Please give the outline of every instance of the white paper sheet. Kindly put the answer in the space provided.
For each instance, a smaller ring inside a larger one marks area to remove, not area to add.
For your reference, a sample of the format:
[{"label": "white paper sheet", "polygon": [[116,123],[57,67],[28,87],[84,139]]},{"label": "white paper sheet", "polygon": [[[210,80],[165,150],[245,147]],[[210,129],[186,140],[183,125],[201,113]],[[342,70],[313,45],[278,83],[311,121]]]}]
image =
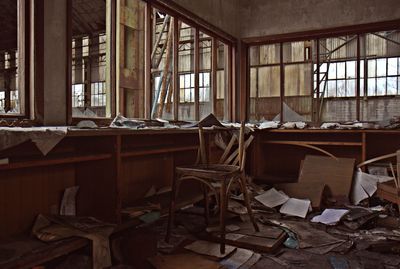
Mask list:
[{"label": "white paper sheet", "polygon": [[311,201],[306,199],[304,199],[290,198],[280,209],[280,213],[285,214],[291,216],[295,216],[303,218],[305,218],[311,206]]},{"label": "white paper sheet", "polygon": [[311,222],[317,222],[322,223],[328,225],[334,225],[338,223],[344,215],[348,213],[350,211],[346,209],[325,209],[321,215],[316,216],[313,218],[312,218]]},{"label": "white paper sheet", "polygon": [[236,248],[228,245],[225,246],[225,252],[223,255],[220,251],[220,244],[210,242],[206,241],[198,240],[186,246],[185,245],[185,249],[195,252],[199,254],[211,256],[219,258],[223,258],[231,254]]},{"label": "white paper sheet", "polygon": [[270,208],[274,208],[275,207],[284,204],[287,200],[288,202],[289,198],[285,193],[277,191],[275,188],[271,188],[271,189],[262,194],[255,197],[255,199],[264,205]]},{"label": "white paper sheet", "polygon": [[357,205],[358,204],[363,200],[369,197],[370,197],[376,192],[377,188],[377,183],[381,183],[393,180],[393,178],[391,177],[380,175],[373,175],[365,173],[361,171],[357,171],[355,176],[353,184],[352,199],[353,204]]},{"label": "white paper sheet", "polygon": [[65,189],[61,204],[60,211],[60,215],[71,216],[75,216],[76,214],[76,196],[78,192],[79,188],[79,186],[74,186],[76,187],[72,187]]},{"label": "white paper sheet", "polygon": [[220,262],[225,268],[230,269],[237,269],[242,265],[248,261],[253,255],[254,252],[250,250],[239,248],[238,248],[234,254],[233,252],[233,255],[226,259]]}]

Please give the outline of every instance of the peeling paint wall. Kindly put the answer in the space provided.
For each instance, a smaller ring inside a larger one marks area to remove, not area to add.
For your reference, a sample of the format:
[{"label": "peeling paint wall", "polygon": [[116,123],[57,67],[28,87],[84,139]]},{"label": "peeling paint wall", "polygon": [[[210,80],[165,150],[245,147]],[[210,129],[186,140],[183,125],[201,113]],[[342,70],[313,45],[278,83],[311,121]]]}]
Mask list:
[{"label": "peeling paint wall", "polygon": [[239,7],[239,0],[172,0],[177,4],[190,11],[203,19],[208,22],[224,31],[236,37],[238,36],[238,19],[237,19]]},{"label": "peeling paint wall", "polygon": [[296,32],[329,28],[361,24],[400,19],[400,0],[288,0],[239,0],[240,7],[238,17],[240,21],[238,29],[238,34],[243,38]]}]

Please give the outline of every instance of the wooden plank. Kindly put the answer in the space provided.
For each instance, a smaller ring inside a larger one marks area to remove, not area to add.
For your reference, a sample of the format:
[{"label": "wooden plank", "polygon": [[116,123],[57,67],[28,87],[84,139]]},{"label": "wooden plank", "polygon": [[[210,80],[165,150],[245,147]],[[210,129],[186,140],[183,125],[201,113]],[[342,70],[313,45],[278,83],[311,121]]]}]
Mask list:
[{"label": "wooden plank", "polygon": [[126,152],[124,152],[120,155],[123,157],[134,157],[139,156],[152,155],[168,153],[177,152],[188,151],[197,150],[199,146],[173,146],[171,147],[162,147],[143,149],[136,149],[132,151]]},{"label": "wooden plank", "polygon": [[23,161],[1,165],[0,166],[0,170],[6,170],[19,169],[33,167],[45,166],[65,164],[72,163],[84,162],[93,161],[103,160],[111,158],[111,154],[94,154],[92,155],[81,156],[65,157],[49,158],[42,160],[35,160]]}]

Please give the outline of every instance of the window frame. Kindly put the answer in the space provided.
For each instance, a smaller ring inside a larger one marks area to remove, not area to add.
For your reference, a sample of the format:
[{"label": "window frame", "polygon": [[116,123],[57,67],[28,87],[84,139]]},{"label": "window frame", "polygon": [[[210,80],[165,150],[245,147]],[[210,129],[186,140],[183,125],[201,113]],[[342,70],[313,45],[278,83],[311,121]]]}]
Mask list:
[{"label": "window frame", "polygon": [[[0,119],[31,119],[31,104],[30,100],[31,87],[30,83],[31,71],[30,64],[31,66],[31,50],[32,46],[31,39],[32,34],[31,31],[31,21],[32,19],[31,12],[33,5],[30,0],[17,0],[17,19],[18,23],[17,30],[17,37],[18,63],[18,76],[17,78],[19,82],[18,94],[20,103],[20,113],[14,114],[0,113]],[[11,102],[11,94],[9,97]]]},{"label": "window frame", "polygon": [[[393,95],[370,96],[361,94],[367,89],[367,83],[364,83],[361,89],[361,84],[362,80],[367,81],[367,71],[364,67],[364,74],[361,74],[361,63],[364,59],[360,56],[361,52],[360,37],[369,33],[376,33],[381,31],[400,30],[400,20],[395,20],[383,22],[349,26],[318,30],[268,36],[253,38],[248,38],[242,39],[246,48],[244,56],[247,62],[246,73],[246,87],[245,98],[246,106],[244,111],[241,112],[245,114],[246,120],[249,120],[250,112],[250,71],[252,67],[250,64],[250,47],[263,45],[310,40],[317,40],[317,61],[313,62],[315,64],[320,65],[319,40],[323,38],[329,38],[338,37],[346,35],[356,35],[357,41],[357,58],[351,61],[356,61],[356,78],[354,78],[356,82],[356,95],[353,97],[334,97],[337,98],[356,98],[356,120],[361,120],[361,111],[360,99],[365,97],[372,98],[383,98],[392,97]],[[281,106],[281,112],[285,95],[281,93],[285,89],[281,82],[281,92],[280,98]],[[317,103],[316,111],[319,111],[320,100],[319,95],[316,99]],[[319,117],[315,118],[313,116],[312,122],[320,123],[321,121]],[[317,78],[317,84],[320,84],[320,75],[318,67]],[[312,89],[314,89],[314,77],[312,77]],[[388,56],[386,57],[377,57],[380,58],[392,58],[395,56]],[[397,85],[400,85],[399,77],[398,76]],[[282,58],[279,64],[284,65]],[[283,114],[281,113],[281,120],[283,123]],[[400,95],[399,89],[396,96]],[[347,79],[343,78],[346,82],[347,85]],[[398,62],[398,69],[400,64]],[[281,81],[283,79],[281,74]]]}]

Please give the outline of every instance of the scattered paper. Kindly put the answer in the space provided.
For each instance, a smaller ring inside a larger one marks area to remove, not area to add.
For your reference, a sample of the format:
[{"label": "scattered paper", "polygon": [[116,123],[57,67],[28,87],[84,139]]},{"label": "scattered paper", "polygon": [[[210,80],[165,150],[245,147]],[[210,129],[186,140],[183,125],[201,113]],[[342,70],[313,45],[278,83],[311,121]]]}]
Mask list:
[{"label": "scattered paper", "polygon": [[250,250],[239,248],[238,248],[234,254],[228,258],[220,262],[220,263],[228,269],[237,269],[242,265],[248,261],[253,255],[254,252]]},{"label": "scattered paper", "polygon": [[223,258],[231,254],[236,248],[228,245],[225,246],[225,253],[221,253],[220,250],[220,244],[208,242],[206,241],[198,240],[189,245],[185,246],[185,249],[192,251],[199,254],[211,256],[219,258]]},{"label": "scattered paper", "polygon": [[309,200],[304,199],[290,198],[286,203],[282,205],[280,209],[280,213],[285,214],[291,216],[295,216],[303,218],[305,218],[311,207],[311,201]]},{"label": "scattered paper", "polygon": [[228,210],[233,213],[240,215],[247,214],[247,208],[241,204],[241,203],[234,200],[230,199],[228,203]]},{"label": "scattered paper", "polygon": [[311,222],[322,223],[326,225],[335,225],[340,221],[343,216],[349,212],[349,210],[345,209],[325,209],[321,215],[316,216],[313,218],[312,218]]},{"label": "scattered paper", "polygon": [[258,127],[260,129],[274,129],[279,127],[279,121],[264,121],[266,122],[262,122]]},{"label": "scattered paper", "polygon": [[357,205],[358,204],[363,200],[372,196],[377,190],[377,184],[393,180],[393,177],[389,177],[381,175],[373,175],[365,173],[359,170],[356,174],[353,184],[352,199],[353,204]]},{"label": "scattered paper", "polygon": [[60,215],[69,216],[76,216],[76,196],[78,192],[79,188],[79,186],[74,186],[76,187],[72,187],[65,189],[61,204],[60,211]]},{"label": "scattered paper", "polygon": [[289,198],[285,193],[277,191],[275,188],[271,188],[271,189],[262,194],[255,197],[255,199],[264,205],[270,208],[274,208],[275,207],[284,204],[287,200],[288,202]]}]

